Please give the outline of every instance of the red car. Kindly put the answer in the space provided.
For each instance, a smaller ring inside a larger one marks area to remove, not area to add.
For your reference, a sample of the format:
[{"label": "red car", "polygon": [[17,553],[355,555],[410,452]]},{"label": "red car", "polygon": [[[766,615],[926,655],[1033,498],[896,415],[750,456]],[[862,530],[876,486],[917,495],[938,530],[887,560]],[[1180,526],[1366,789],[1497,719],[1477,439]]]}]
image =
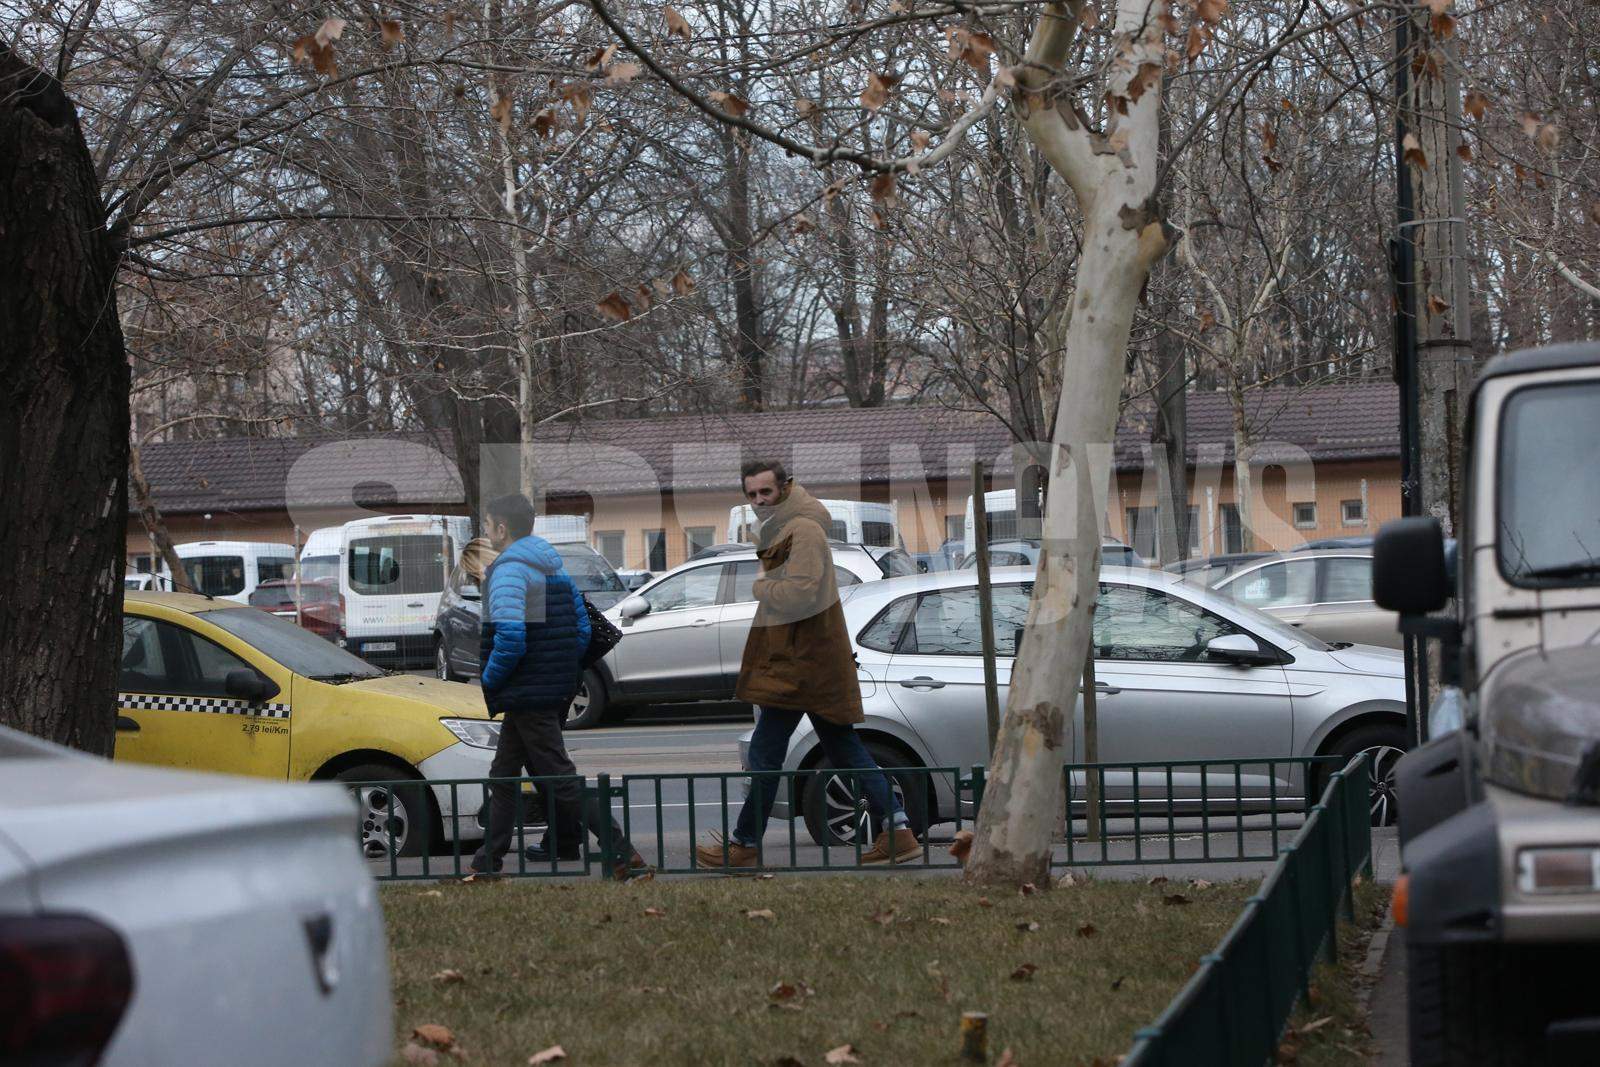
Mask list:
[{"label": "red car", "polygon": [[[337,643],[344,637],[344,603],[336,578],[302,580],[298,583],[301,603],[299,622],[302,627],[324,638]],[[251,606],[291,620],[296,618],[296,582],[292,579],[276,579],[262,582],[249,596]]]}]

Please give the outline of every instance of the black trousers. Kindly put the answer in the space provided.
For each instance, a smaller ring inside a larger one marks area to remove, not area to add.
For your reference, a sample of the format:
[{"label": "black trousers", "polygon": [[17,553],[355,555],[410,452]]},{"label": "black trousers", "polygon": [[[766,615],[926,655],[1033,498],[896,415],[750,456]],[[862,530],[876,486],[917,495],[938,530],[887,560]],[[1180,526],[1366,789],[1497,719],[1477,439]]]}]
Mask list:
[{"label": "black trousers", "polygon": [[[591,795],[587,800],[575,767],[565,748],[562,723],[564,709],[519,711],[505,714],[490,772],[492,778],[521,777],[525,767],[528,776],[574,776],[566,780],[547,784],[545,788],[548,825],[546,843],[559,851],[575,850],[582,846],[581,810],[586,817],[589,830],[597,835],[603,820],[611,820],[613,848],[624,862],[633,851],[620,826],[600,799]],[[498,871],[514,836],[520,789],[516,783],[491,785],[485,841],[471,863],[475,871]]]}]

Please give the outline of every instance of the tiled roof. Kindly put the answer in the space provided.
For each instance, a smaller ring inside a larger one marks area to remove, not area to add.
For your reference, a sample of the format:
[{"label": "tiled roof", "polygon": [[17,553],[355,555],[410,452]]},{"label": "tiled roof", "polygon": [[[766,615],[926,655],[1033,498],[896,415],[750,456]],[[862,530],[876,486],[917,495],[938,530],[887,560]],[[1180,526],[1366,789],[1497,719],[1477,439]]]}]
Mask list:
[{"label": "tiled roof", "polygon": [[[1002,476],[1012,472],[1010,435],[992,416],[921,405],[866,409],[819,408],[777,412],[590,421],[546,426],[538,436],[537,463],[547,496],[616,495],[668,490],[722,489],[736,481],[739,462],[747,455],[782,458],[797,476],[812,484],[876,483],[959,477],[980,457]],[[353,498],[390,496],[397,505],[460,505],[465,499],[449,446],[420,433],[327,438],[236,438],[147,445],[142,464],[161,508],[171,514],[349,505]],[[1258,390],[1248,396],[1248,421],[1264,462],[1306,458],[1316,461],[1392,458],[1399,454],[1396,388],[1385,381],[1311,388]],[[1232,463],[1232,412],[1225,393],[1197,392],[1188,397],[1189,460]],[[1139,469],[1149,445],[1150,403],[1130,403],[1117,430],[1116,458],[1119,469]]]}]

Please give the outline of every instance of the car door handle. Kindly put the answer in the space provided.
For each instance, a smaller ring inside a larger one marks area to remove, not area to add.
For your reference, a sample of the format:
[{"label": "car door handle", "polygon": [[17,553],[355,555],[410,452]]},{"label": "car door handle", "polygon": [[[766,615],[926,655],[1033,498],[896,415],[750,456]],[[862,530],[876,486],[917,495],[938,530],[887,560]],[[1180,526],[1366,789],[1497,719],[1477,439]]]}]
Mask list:
[{"label": "car door handle", "polygon": [[116,730],[119,732],[126,732],[135,733],[139,732],[141,728],[139,722],[130,717],[118,715],[116,721]]},{"label": "car door handle", "polygon": [[425,607],[425,602],[413,602],[411,603],[407,603],[406,607],[411,608],[421,608]]},{"label": "car door handle", "polygon": [[[1106,683],[1097,681],[1093,686],[1095,693],[1106,695],[1121,693],[1121,688],[1110,685]],[[1083,691],[1080,685],[1079,692]]]},{"label": "car door handle", "polygon": [[691,626],[697,628],[702,628],[712,625],[712,620],[708,619],[696,619],[691,622]]},{"label": "car door handle", "polygon": [[913,678],[903,679],[898,683],[902,687],[916,689],[938,689],[946,686],[946,682],[926,676],[918,676]]}]

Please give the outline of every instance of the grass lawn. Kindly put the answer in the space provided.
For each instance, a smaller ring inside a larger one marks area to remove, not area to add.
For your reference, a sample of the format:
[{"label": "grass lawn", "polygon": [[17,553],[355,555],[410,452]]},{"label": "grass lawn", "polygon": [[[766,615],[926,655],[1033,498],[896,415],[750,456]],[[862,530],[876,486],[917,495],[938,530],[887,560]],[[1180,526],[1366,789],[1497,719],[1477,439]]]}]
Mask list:
[{"label": "grass lawn", "polygon": [[1360,1000],[1368,981],[1360,974],[1371,936],[1382,923],[1389,907],[1391,888],[1363,880],[1356,888],[1354,898],[1355,924],[1341,922],[1338,929],[1339,951],[1337,964],[1321,963],[1311,976],[1311,1003],[1302,1002],[1292,1016],[1279,1055],[1280,1062],[1295,1063],[1307,1067],[1368,1064],[1377,1050],[1370,1034]]},{"label": "grass lawn", "polygon": [[555,884],[508,881],[486,885],[413,885],[383,889],[391,945],[399,1045],[424,1024],[448,1028],[470,1064],[517,1064],[558,1043],[571,1064],[826,1064],[829,1051],[849,1044],[861,1063],[959,1065],[961,1013],[987,1012],[991,1063],[1008,1047],[1021,1065],[1111,1063],[1130,1046],[1133,1031],[1153,1020],[1186,978],[1199,956],[1215,947],[1256,882],[1203,884],[1087,881],[1028,896],[980,892],[947,878],[778,876],[766,879],[718,878],[609,884]]}]

